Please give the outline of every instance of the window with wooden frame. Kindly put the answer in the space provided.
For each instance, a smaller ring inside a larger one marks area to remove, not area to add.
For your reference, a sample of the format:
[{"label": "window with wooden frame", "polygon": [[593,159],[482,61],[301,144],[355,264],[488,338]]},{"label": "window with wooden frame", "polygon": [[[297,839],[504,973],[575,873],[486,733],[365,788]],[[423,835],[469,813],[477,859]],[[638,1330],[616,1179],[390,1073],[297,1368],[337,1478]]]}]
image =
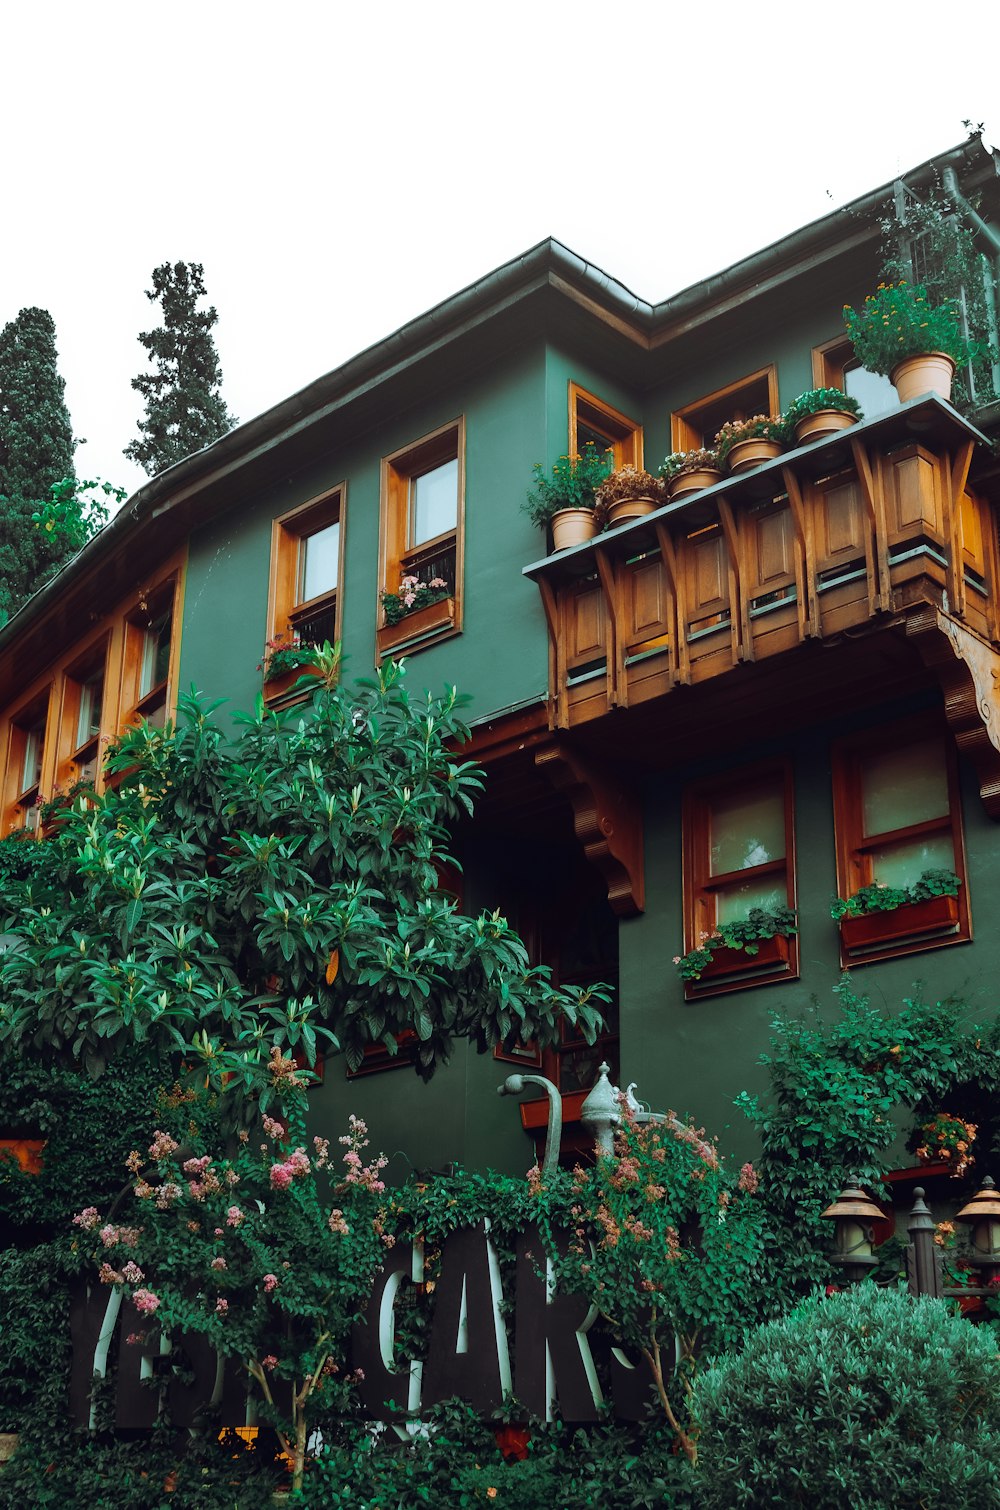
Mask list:
[{"label": "window with wooden frame", "polygon": [[[791,768],[784,762],[743,771],[688,789],[683,805],[684,899],[685,952],[695,949],[722,924],[744,921],[754,907],[769,911],[795,906],[794,822]],[[798,970],[796,938],[780,935],[761,941],[755,956],[742,950],[718,949],[699,980],[686,982],[687,996],[713,994],[776,978],[793,978]]]},{"label": "window with wooden frame", "polygon": [[718,431],[726,421],[746,419],[758,414],[771,415],[779,412],[777,369],[773,363],[766,367],[674,411],[671,417],[671,442],[673,450],[679,452],[711,446]]},{"label": "window with wooden frame", "polygon": [[270,640],[293,644],[315,645],[334,644],[341,638],[344,535],[345,483],[304,503],[276,519],[273,524],[268,619]]},{"label": "window with wooden frame", "polygon": [[141,717],[154,726],[162,727],[167,717],[169,684],[174,646],[173,637],[176,583],[172,580],[146,595],[125,615],[125,638],[121,701],[122,718],[133,722]]},{"label": "window with wooden frame", "polygon": [[569,455],[578,456],[587,444],[593,444],[599,452],[612,450],[615,469],[629,464],[641,469],[643,462],[643,426],[571,381],[569,385]]},{"label": "window with wooden frame", "polygon": [[380,581],[381,595],[378,623],[378,655],[405,647],[408,653],[460,630],[463,570],[465,469],[464,419],[459,418],[382,460],[380,553]]},{"label": "window with wooden frame", "polygon": [[952,871],[961,882],[957,897],[939,896],[841,920],[842,962],[854,964],[971,939],[971,924],[956,756],[951,738],[940,728],[923,720],[906,722],[839,742],[832,751],[839,895],[846,900],[868,885],[903,889],[913,886],[926,871]]},{"label": "window with wooden frame", "polygon": [[899,407],[899,399],[895,389],[887,376],[874,373],[863,367],[855,356],[852,342],[845,336],[838,336],[812,349],[813,384],[815,388],[831,387],[839,389],[857,400],[867,419]]},{"label": "window with wooden frame", "polygon": [[109,638],[105,636],[67,668],[63,681],[62,704],[59,728],[56,775],[57,785],[61,787],[80,781],[96,782],[100,770],[102,722],[105,716]]},{"label": "window with wooden frame", "polygon": [[51,689],[47,687],[16,713],[10,721],[3,800],[4,833],[22,829],[33,833],[38,829],[39,809],[43,799],[42,782],[45,763],[47,726]]}]

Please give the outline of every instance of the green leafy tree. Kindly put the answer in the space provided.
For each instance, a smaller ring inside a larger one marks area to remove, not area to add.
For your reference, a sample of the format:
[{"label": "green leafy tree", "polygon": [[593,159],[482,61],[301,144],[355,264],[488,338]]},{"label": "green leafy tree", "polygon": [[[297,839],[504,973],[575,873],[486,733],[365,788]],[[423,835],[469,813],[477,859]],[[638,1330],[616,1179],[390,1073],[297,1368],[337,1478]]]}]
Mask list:
[{"label": "green leafy tree", "polygon": [[220,392],[221,370],[212,331],[219,317],[214,306],[199,310],[198,303],[205,295],[202,263],[163,263],[153,270],[153,287],[145,293],[149,300],[162,306],[163,326],[140,333],[139,338],[156,370],[152,373],[143,373],[132,379],[132,387],[145,398],[145,415],[139,423],[140,436],[125,447],[124,456],[140,464],[151,477],[221,437],[237,422],[225,405]]},{"label": "green leafy tree", "polygon": [[0,331],[0,624],[78,548],[60,532],[37,530],[32,517],[55,487],[73,478],[74,439],[64,396],[65,383],[58,371],[54,321],[46,310],[26,307]]},{"label": "green leafy tree", "polygon": [[0,932],[15,936],[0,960],[0,1055],[40,1051],[83,1062],[97,1075],[117,1052],[141,1042],[154,1054],[179,1053],[209,1081],[268,1107],[276,1098],[271,1055],[342,1051],[354,1067],[368,1044],[381,1041],[394,1053],[399,1034],[414,1035],[419,1072],[428,1077],[460,1036],[485,1049],[508,1037],[551,1039],[560,1010],[592,1039],[605,991],[554,988],[545,969],[530,967],[524,946],[498,912],[466,917],[441,887],[441,868],[449,859],[449,825],[470,808],[481,784],[478,768],[455,757],[448,745],[466,736],[456,691],[411,701],[394,662],[352,693],[339,686],[337,654],[326,647],[308,683],[316,689],[310,713],[266,710],[261,699],[231,746],[198,696],[183,699],[180,727],[161,730],[142,724],[126,733],[109,765],[126,775],[120,787],[89,804],[84,796],[65,814],[59,834],[47,842],[45,868],[8,887],[0,899]]}]

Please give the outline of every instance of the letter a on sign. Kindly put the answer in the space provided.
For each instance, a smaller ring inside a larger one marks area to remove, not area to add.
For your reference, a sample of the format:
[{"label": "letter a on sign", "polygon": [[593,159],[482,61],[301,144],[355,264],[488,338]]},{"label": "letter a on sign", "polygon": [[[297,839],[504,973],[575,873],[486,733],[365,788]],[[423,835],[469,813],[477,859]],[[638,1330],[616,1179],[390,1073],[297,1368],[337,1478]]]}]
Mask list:
[{"label": "letter a on sign", "polygon": [[457,1395],[485,1414],[501,1404],[504,1395],[512,1390],[507,1336],[500,1308],[502,1298],[497,1254],[488,1234],[488,1221],[476,1227],[452,1232],[443,1247],[441,1276],[437,1286],[435,1314],[424,1381],[423,1404],[429,1405]]}]

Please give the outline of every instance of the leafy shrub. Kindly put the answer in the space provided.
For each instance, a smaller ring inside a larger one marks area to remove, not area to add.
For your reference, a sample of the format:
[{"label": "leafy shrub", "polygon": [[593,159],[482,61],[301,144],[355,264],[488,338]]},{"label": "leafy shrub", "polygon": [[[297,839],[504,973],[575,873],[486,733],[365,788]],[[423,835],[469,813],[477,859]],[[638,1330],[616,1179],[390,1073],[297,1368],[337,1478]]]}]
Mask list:
[{"label": "leafy shrub", "polygon": [[913,1301],[905,1292],[864,1284],[847,1293],[806,1302],[785,1319],[759,1327],[740,1355],[727,1357],[699,1378],[694,1408],[702,1423],[699,1460],[699,1510],[736,1510],[741,1507],[810,1505],[816,1510],[850,1505],[853,1510],[980,1510],[1000,1504],[995,1465],[1000,1455],[1000,1378],[994,1337],[979,1333],[941,1301]]}]

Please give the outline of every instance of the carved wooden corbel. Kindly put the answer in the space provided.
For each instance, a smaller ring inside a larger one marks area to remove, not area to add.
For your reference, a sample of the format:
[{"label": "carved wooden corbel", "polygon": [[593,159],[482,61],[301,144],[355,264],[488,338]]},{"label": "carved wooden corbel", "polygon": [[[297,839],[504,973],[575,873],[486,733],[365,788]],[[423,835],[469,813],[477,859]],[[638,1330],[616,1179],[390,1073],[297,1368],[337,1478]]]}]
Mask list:
[{"label": "carved wooden corbel", "polygon": [[561,743],[555,742],[535,751],[535,766],[556,789],[567,796],[572,807],[575,833],[589,862],[600,871],[606,882],[610,906],[618,916],[632,916],[644,911],[644,867],[643,816],[639,801],[628,789],[621,777],[609,774],[593,757],[585,756]]},{"label": "carved wooden corbel", "polygon": [[982,801],[989,817],[1000,820],[1000,654],[952,617],[929,605],[906,617],[906,633],[914,642],[924,662],[942,687],[946,719],[960,751],[970,759],[977,774]]}]

